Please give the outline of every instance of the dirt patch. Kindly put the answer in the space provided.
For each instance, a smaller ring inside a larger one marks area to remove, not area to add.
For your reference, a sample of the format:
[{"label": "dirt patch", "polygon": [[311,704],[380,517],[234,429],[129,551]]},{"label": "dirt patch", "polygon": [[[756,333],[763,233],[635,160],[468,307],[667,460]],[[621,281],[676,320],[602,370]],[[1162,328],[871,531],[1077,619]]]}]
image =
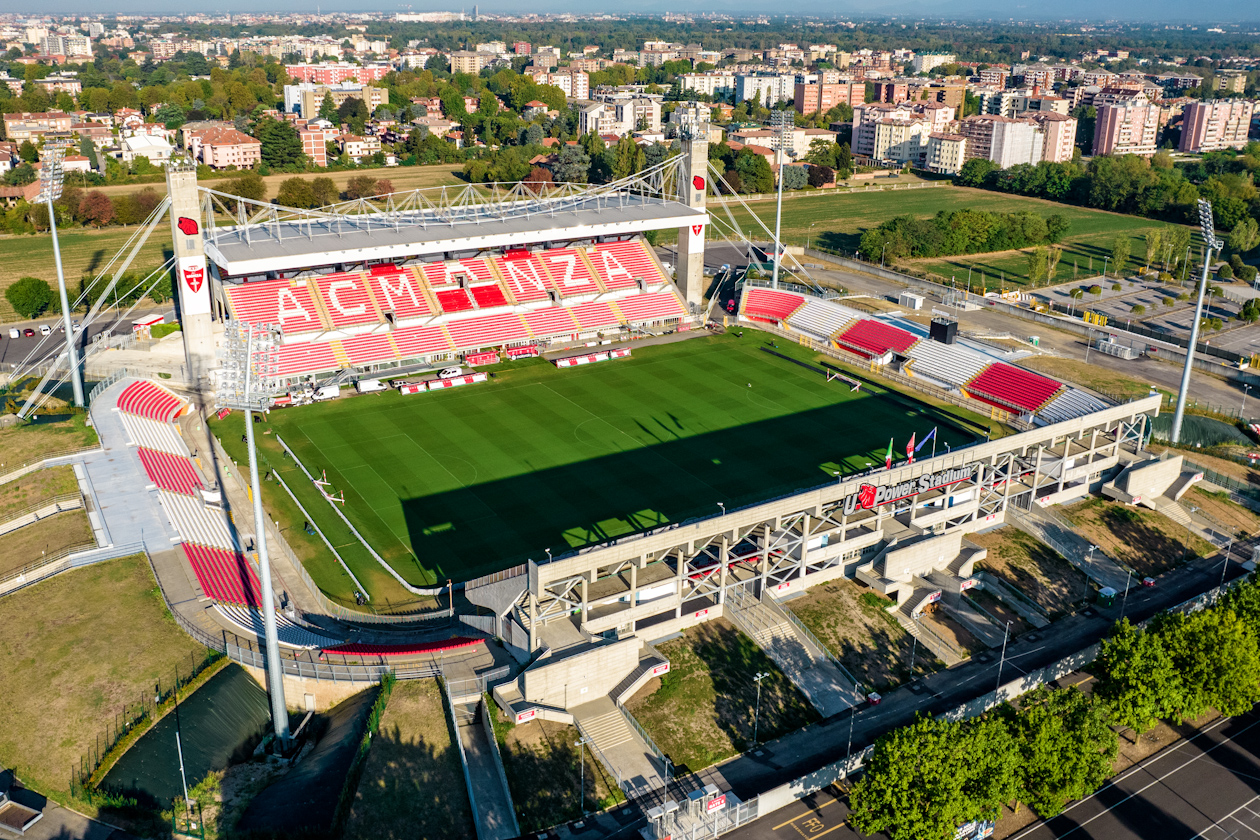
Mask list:
[{"label": "dirt patch", "polygon": [[95,430],[85,425],[85,415],[74,415],[68,419],[55,422],[42,422],[24,426],[0,430],[0,475],[7,474],[27,464],[42,460],[50,456],[96,445],[99,441]]},{"label": "dirt patch", "polygon": [[660,680],[653,680],[626,703],[629,710],[681,772],[699,770],[749,748],[753,742],[754,716],[757,704],[757,685],[753,676],[763,672],[769,675],[762,681],[757,739],[764,742],[817,720],[819,716],[790,681],[751,639],[722,618],[688,629],[681,638],[657,646],[671,663],[671,671]]},{"label": "dirt patch", "polygon": [[[1260,484],[1260,470],[1255,469],[1248,465],[1226,458],[1222,458],[1198,451],[1189,453],[1163,445],[1152,443],[1149,448],[1153,453],[1160,454],[1166,451],[1185,455],[1198,465],[1241,481]],[[1240,447],[1239,452],[1250,451]]]},{"label": "dirt patch", "polygon": [[3,536],[4,551],[0,553],[0,577],[15,572],[23,567],[53,556],[63,550],[80,548],[85,549],[95,547],[93,532],[85,510],[78,509],[63,512],[20,528]]},{"label": "dirt patch", "polygon": [[58,466],[38,470],[9,483],[0,485],[0,523],[20,515],[25,511],[58,496],[78,493],[78,484],[71,466]]},{"label": "dirt patch", "polygon": [[1006,526],[989,532],[969,534],[967,540],[989,550],[987,556],[979,562],[978,566],[1020,591],[1048,614],[1051,618],[1070,611],[1086,600],[1089,590],[1087,578],[1064,558],[1034,537],[1012,526]]},{"label": "dirt patch", "polygon": [[1132,567],[1137,576],[1156,576],[1197,556],[1204,556],[1214,550],[1209,543],[1161,514],[1141,507],[1130,507],[1104,499],[1092,498],[1067,507],[1064,513],[1079,535],[1100,547],[1104,553]]},{"label": "dirt patch", "polygon": [[[583,780],[576,744],[581,736],[576,727],[540,719],[513,726],[496,707],[495,729],[520,829],[525,833],[538,831],[582,817],[581,793]],[[582,749],[585,781],[586,812],[607,808],[624,799],[615,782],[589,749]]]},{"label": "dirt patch", "polygon": [[[855,677],[878,692],[884,693],[910,677],[909,661],[912,649],[912,638],[885,609],[894,603],[889,599],[852,581],[842,579],[809,588],[806,594],[785,604]],[[915,660],[920,673],[931,671],[933,664],[930,653],[920,648]]]},{"label": "dirt patch", "polygon": [[1181,499],[1181,503],[1188,509],[1192,507],[1197,508],[1203,513],[1232,530],[1234,536],[1239,537],[1260,532],[1260,515],[1230,500],[1227,494],[1221,491],[1208,491],[1196,486],[1191,488]]},{"label": "dirt patch", "polygon": [[996,619],[999,627],[1004,627],[1010,621],[1010,632],[1011,636],[1017,636],[1026,631],[1033,629],[1032,625],[990,592],[983,589],[973,588],[966,593],[966,597],[976,606],[989,614],[992,618]]},{"label": "dirt patch", "polygon": [[1151,386],[1146,382],[1100,367],[1078,360],[1058,357],[1040,356],[1021,360],[1020,365],[1056,378],[1074,383],[1104,394],[1125,397],[1141,397],[1149,394]]},{"label": "dirt patch", "polygon": [[955,618],[937,605],[931,605],[922,612],[919,618],[921,624],[962,652],[965,656],[989,647]]},{"label": "dirt patch", "polygon": [[457,750],[453,747],[440,690],[435,680],[408,680],[398,682],[394,687],[364,767],[344,834],[347,839],[392,840],[396,838],[445,838],[471,836],[475,831]]}]

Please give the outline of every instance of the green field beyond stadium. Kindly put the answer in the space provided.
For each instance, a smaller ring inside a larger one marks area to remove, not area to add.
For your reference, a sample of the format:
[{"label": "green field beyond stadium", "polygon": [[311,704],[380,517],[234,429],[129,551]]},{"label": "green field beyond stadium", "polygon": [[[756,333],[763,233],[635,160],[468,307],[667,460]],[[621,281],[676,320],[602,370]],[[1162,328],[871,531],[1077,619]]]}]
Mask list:
[{"label": "green field beyond stadium", "polygon": [[[272,412],[267,421],[315,476],[325,470],[334,493],[345,492],[345,513],[374,548],[414,585],[471,578],[519,563],[645,530],[730,509],[809,487],[883,462],[891,435],[899,461],[912,431],[921,438],[938,425],[940,442],[957,447],[977,439],[942,412],[900,395],[859,390],[765,351],[773,338],[747,329],[743,335],[708,336],[659,346],[635,346],[632,358],[561,370],[540,359],[501,365],[490,382],[443,392],[404,396],[395,391]],[[226,443],[240,438],[240,417],[213,424]],[[819,357],[803,348],[779,341],[779,352],[811,363]],[[321,500],[310,510],[320,524],[335,517]],[[291,484],[301,473],[285,470]]]}]

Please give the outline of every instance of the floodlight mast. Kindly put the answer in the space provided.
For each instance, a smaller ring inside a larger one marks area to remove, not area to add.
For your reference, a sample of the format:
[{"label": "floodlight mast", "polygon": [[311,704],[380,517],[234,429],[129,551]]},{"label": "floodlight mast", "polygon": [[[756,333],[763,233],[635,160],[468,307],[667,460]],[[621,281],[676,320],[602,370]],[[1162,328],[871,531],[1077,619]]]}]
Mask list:
[{"label": "floodlight mast", "polygon": [[44,202],[47,206],[62,315],[62,325],[67,347],[67,362],[70,373],[75,405],[82,408],[85,404],[82,379],[78,360],[56,224],[54,202],[63,194],[64,180],[64,169],[62,157],[62,150],[58,148],[45,155],[40,172],[41,189],[37,200]]},{"label": "floodlight mast", "polygon": [[218,406],[243,410],[245,422],[255,529],[255,542],[258,554],[269,696],[274,733],[282,750],[287,747],[290,737],[288,715],[283,684],[283,674],[278,643],[277,623],[266,536],[266,519],[262,504],[257,458],[253,428],[253,413],[268,408],[275,383],[271,376],[270,351],[278,344],[279,328],[268,325],[254,325],[237,321],[228,321],[225,330],[224,377],[217,399]]},{"label": "floodlight mast", "polygon": [[780,236],[785,159],[789,136],[795,125],[795,119],[790,111],[777,111],[771,116],[776,135],[776,161],[778,168],[775,233],[773,245],[775,249],[772,276],[772,287],[777,290],[782,249]]},{"label": "floodlight mast", "polygon": [[1177,397],[1170,436],[1170,441],[1174,444],[1179,443],[1188,391],[1204,302],[1212,251],[1221,249],[1224,245],[1215,235],[1212,205],[1209,201],[1201,199],[1197,202],[1204,245],[1204,255],[1201,279],[1198,290],[1194,317],[1192,322],[1188,348]]}]

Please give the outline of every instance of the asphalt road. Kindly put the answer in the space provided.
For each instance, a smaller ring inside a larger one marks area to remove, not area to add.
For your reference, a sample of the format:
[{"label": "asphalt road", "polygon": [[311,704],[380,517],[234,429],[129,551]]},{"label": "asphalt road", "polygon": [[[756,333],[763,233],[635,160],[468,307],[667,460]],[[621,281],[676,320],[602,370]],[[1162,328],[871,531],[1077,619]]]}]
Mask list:
[{"label": "asphalt road", "polygon": [[[61,320],[59,312],[50,312],[40,319],[0,324],[0,365],[11,366],[23,363],[34,350],[34,358],[39,358],[61,350],[64,340],[64,333],[59,331]],[[84,330],[84,344],[90,343],[97,335],[111,329],[116,334],[130,331],[132,321],[150,314],[164,314],[168,323],[174,319],[174,310],[167,304],[133,312],[127,319],[102,315]],[[15,339],[9,337],[9,329],[16,329],[20,332],[27,328],[36,330],[36,335],[30,338],[22,337]],[[53,328],[53,334],[46,337],[39,335],[39,326],[45,324]],[[72,316],[73,320],[82,321],[82,314],[77,313]]]},{"label": "asphalt road", "polygon": [[1152,840],[1253,838],[1260,834],[1260,709],[1246,715],[1218,722],[1116,777],[1096,793],[1068,807],[1062,815],[1034,825],[1013,836],[1012,840]]},{"label": "asphalt road", "polygon": [[814,840],[826,836],[834,840],[862,840],[867,837],[876,840],[886,840],[885,834],[862,835],[847,824],[849,809],[842,798],[842,793],[832,785],[788,806],[756,820],[725,836],[734,840]]}]

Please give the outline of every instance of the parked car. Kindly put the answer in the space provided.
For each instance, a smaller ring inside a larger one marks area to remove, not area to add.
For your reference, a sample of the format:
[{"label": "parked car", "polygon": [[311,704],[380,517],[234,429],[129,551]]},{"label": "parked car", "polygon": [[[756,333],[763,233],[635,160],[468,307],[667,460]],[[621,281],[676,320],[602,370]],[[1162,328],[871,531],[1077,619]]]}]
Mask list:
[{"label": "parked car", "polygon": [[9,328],[8,334],[10,339],[18,339],[21,335],[20,331],[16,328]]},{"label": "parked car", "polygon": [[381,379],[364,379],[356,382],[356,389],[360,394],[365,393],[383,391],[387,390],[387,386]]},{"label": "parked car", "polygon": [[463,374],[462,369],[458,367],[452,367],[441,370],[437,376],[442,379],[448,379],[457,377]]},{"label": "parked car", "polygon": [[52,334],[52,329],[48,324],[43,324],[39,326],[39,331],[41,336],[48,336]]},{"label": "parked car", "polygon": [[34,337],[36,333],[33,328],[26,328],[23,332],[24,337]]}]

